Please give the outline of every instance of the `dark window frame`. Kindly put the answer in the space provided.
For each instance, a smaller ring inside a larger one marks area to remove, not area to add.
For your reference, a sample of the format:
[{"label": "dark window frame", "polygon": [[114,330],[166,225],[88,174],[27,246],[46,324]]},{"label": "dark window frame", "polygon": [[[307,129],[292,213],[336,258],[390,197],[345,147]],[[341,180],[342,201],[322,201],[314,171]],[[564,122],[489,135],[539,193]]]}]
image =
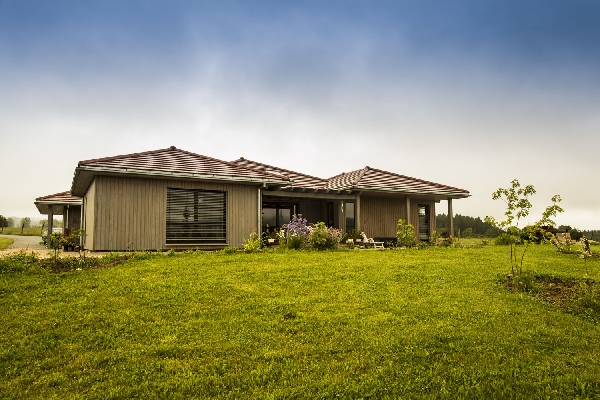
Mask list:
[{"label": "dark window frame", "polygon": [[210,190],[198,189],[167,188],[166,236],[166,245],[198,245],[227,244],[227,192]]}]

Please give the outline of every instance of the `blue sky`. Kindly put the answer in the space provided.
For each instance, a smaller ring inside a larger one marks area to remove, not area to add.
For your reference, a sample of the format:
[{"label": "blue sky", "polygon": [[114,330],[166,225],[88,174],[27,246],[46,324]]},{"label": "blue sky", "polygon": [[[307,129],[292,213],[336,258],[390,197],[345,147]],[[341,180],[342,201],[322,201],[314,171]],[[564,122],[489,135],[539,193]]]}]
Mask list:
[{"label": "blue sky", "polygon": [[600,23],[600,3],[591,1],[172,1],[0,1],[0,129],[3,167],[9,170],[1,177],[0,210],[1,215],[38,217],[33,198],[69,189],[78,160],[177,146],[201,154],[228,160],[243,157],[323,177],[369,166],[471,190],[472,198],[455,202],[455,213],[475,216],[502,215],[503,205],[491,200],[491,193],[516,178],[537,188],[532,215],[537,218],[553,194],[561,194],[566,211],[557,221],[583,229],[600,229],[600,190],[593,177],[600,168],[598,153],[600,146]]}]

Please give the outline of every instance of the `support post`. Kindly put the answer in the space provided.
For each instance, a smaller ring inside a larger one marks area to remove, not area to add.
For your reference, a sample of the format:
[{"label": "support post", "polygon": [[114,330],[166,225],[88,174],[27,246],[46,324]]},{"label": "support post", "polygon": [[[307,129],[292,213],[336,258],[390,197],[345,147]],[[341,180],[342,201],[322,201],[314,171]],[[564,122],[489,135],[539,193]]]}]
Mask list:
[{"label": "support post", "polygon": [[447,201],[448,205],[448,230],[449,236],[454,236],[454,231],[453,216],[452,203],[452,199],[448,197]]},{"label": "support post", "polygon": [[48,209],[48,225],[46,241],[46,246],[49,247],[50,245],[50,237],[52,233],[53,225],[53,206],[49,204]]},{"label": "support post", "polygon": [[361,225],[360,220],[361,222],[360,213],[360,195],[358,195],[356,196],[355,205],[355,228],[357,231],[361,231]]}]

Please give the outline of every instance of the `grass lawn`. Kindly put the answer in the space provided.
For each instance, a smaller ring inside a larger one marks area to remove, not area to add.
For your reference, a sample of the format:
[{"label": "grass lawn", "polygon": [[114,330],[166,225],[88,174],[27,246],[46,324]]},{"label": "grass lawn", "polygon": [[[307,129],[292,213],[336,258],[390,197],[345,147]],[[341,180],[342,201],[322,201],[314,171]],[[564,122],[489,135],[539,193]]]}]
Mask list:
[{"label": "grass lawn", "polygon": [[[319,398],[477,398],[494,399],[600,398],[600,324],[589,316],[568,312],[525,294],[509,292],[496,277],[507,272],[508,248],[496,246],[469,248],[433,248],[420,250],[312,252],[274,252],[259,254],[182,254],[130,261],[114,267],[53,274],[40,269],[0,274],[0,398],[128,399],[133,398],[252,398],[260,399]],[[532,246],[525,259],[525,270],[565,278],[600,278],[600,259],[582,260],[573,255],[561,255],[550,245]]]},{"label": "grass lawn", "polygon": [[11,244],[15,241],[13,239],[5,238],[1,238],[0,236],[0,250],[5,249]]}]

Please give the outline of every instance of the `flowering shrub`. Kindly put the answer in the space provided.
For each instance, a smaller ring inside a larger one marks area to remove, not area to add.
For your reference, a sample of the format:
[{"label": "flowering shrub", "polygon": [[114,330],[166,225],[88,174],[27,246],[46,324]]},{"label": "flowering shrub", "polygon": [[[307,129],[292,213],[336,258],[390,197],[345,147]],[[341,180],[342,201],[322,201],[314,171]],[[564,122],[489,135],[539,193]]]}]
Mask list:
[{"label": "flowering shrub", "polygon": [[311,229],[307,224],[307,219],[302,218],[302,214],[294,214],[290,222],[282,227],[280,234],[280,244],[286,246],[291,249],[299,249],[310,239]]},{"label": "flowering shrub", "polygon": [[313,228],[311,232],[309,240],[312,247],[318,250],[332,249],[336,249],[343,235],[341,230],[333,228],[327,228],[324,222],[318,222]]}]

